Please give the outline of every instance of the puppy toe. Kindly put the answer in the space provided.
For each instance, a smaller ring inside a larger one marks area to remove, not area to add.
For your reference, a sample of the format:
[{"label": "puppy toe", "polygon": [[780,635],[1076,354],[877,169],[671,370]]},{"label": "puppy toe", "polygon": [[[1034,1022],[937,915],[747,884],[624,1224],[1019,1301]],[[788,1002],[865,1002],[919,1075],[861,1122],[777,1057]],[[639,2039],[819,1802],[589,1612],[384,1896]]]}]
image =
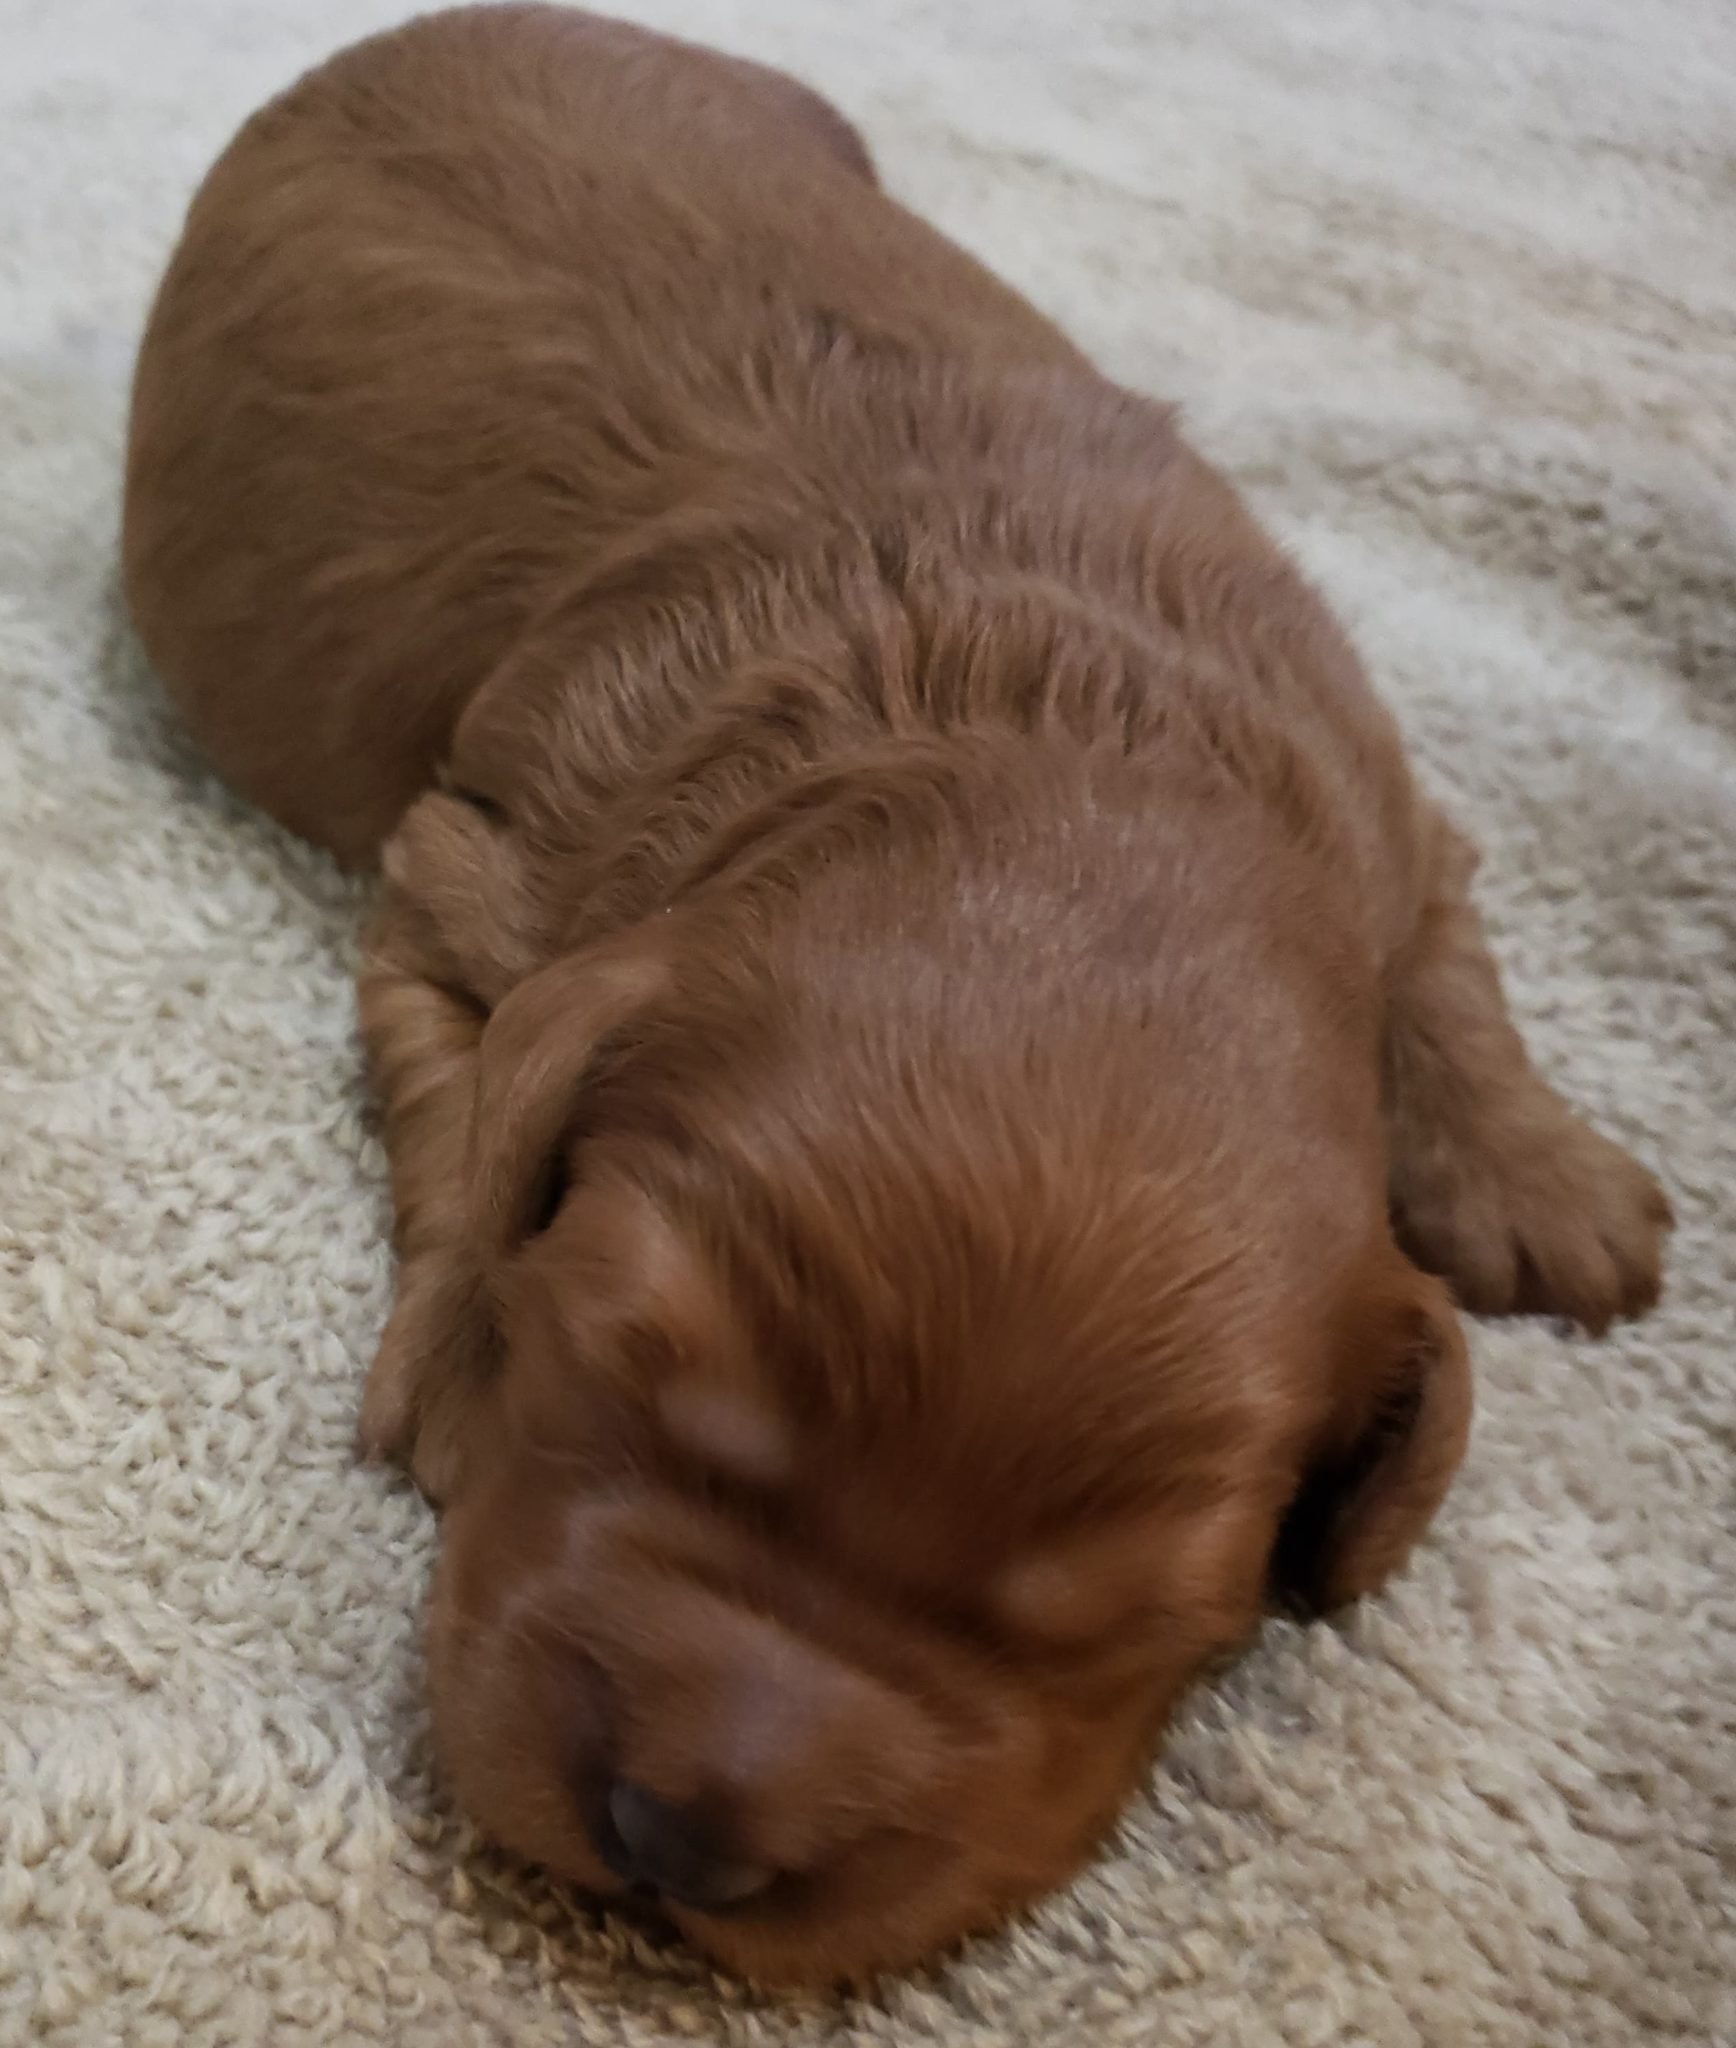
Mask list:
[{"label": "puppy toe", "polygon": [[1672,1221],[1669,1205],[1654,1178],[1627,1153],[1562,1108],[1541,1126],[1534,1121],[1491,1142],[1444,1147],[1431,1159],[1429,1171],[1400,1191],[1399,1230],[1417,1260],[1448,1278],[1466,1309],[1483,1314],[1537,1313],[1564,1317],[1595,1334],[1654,1305],[1660,1292],[1663,1242]]}]

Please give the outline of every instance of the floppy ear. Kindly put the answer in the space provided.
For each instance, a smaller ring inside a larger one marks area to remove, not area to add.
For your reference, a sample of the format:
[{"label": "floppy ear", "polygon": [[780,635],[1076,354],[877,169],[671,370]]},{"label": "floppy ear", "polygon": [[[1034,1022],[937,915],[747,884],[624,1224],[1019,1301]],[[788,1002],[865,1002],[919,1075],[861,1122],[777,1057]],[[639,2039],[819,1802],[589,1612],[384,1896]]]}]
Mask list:
[{"label": "floppy ear", "polygon": [[538,949],[534,912],[513,835],[498,828],[480,803],[435,790],[412,804],[381,851],[382,868],[398,897],[421,913],[443,973],[487,1006],[497,1004],[529,971]]},{"label": "floppy ear", "polygon": [[1404,1563],[1446,1493],[1465,1451],[1472,1408],[1472,1386],[1464,1336],[1447,1290],[1394,1252],[1373,1295],[1362,1303],[1349,1330],[1349,1353],[1340,1363],[1340,1399],[1280,1529],[1272,1560],[1273,1592],[1314,1610],[1330,1609],[1375,1590]]},{"label": "floppy ear", "polygon": [[668,972],[662,950],[637,938],[593,948],[557,961],[515,987],[494,1011],[483,1033],[472,1140],[470,1216],[484,1267],[491,1270],[534,1234],[553,1194],[561,1147],[583,1093],[584,1083],[606,1041],[625,1027],[665,988]]}]

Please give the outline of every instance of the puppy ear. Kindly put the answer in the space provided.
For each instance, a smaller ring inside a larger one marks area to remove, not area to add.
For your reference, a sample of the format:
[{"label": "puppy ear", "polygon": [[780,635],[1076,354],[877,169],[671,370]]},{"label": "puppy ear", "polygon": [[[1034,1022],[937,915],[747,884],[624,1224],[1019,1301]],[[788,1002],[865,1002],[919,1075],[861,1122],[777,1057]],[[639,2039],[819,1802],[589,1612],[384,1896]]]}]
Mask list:
[{"label": "puppy ear", "polygon": [[550,1204],[563,1144],[583,1095],[584,1085],[606,1041],[625,1029],[667,986],[668,969],[661,949],[637,940],[587,950],[556,962],[516,986],[495,1009],[483,1033],[472,1142],[470,1216],[484,1264],[491,1268],[532,1236]]},{"label": "puppy ear", "polygon": [[1464,1337],[1447,1291],[1394,1251],[1385,1260],[1371,1300],[1366,1293],[1352,1321],[1348,1353],[1340,1358],[1340,1400],[1280,1529],[1272,1560],[1273,1591],[1293,1603],[1318,1611],[1346,1603],[1376,1589],[1403,1564],[1442,1500],[1465,1452],[1472,1409],[1471,1377]]},{"label": "puppy ear", "polygon": [[528,972],[538,950],[533,907],[513,835],[501,829],[481,803],[437,790],[422,797],[410,807],[381,851],[382,869],[397,895],[420,913],[446,975],[485,1005],[496,1005]]}]

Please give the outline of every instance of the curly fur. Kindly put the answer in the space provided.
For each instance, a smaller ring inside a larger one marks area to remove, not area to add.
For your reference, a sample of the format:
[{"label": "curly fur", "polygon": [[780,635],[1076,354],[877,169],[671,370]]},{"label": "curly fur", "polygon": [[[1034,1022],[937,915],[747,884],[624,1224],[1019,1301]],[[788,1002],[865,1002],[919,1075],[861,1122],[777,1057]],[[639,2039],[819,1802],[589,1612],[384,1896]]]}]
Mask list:
[{"label": "curly fur", "polygon": [[1159,406],[1114,387],[1026,303],[882,193],[848,124],[791,80],[588,16],[515,7],[441,14],[342,54],[251,121],[202,188],[147,333],[135,390],[124,547],[133,614],[189,726],[237,788],[352,863],[383,853],[389,893],[362,982],[362,1019],[387,1120],[402,1258],[398,1303],[364,1402],[363,1441],[405,1458],[446,1511],[429,1662],[441,1749],[463,1798],[509,1846],[604,1891],[618,1884],[609,1793],[626,1782],[682,1813],[746,1903],[666,1902],[696,1940],[756,1975],[825,1978],[909,1961],[1061,1880],[1109,1825],[1177,1696],[1280,1595],[1333,1604],[1397,1570],[1451,1481],[1469,1424],[1469,1368],[1445,1279],[1476,1309],[1554,1309],[1595,1328],[1651,1302],[1667,1211],[1649,1175],[1579,1121],[1529,1066],[1466,895],[1468,853],[1411,782],[1393,726],[1325,610]]}]

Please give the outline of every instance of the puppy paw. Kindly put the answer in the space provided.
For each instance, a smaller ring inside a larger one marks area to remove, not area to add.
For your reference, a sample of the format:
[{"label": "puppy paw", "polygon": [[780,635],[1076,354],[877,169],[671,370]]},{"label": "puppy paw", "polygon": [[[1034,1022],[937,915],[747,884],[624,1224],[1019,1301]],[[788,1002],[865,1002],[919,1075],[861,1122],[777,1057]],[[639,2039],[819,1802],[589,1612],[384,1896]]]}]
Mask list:
[{"label": "puppy paw", "polygon": [[1399,1236],[1418,1263],[1448,1279],[1465,1308],[1483,1314],[1543,1313],[1562,1316],[1599,1335],[1617,1318],[1638,1315],[1656,1303],[1660,1289],[1663,1241],[1672,1224],[1670,1205],[1653,1176],[1620,1147],[1591,1129],[1554,1097],[1541,1094],[1524,1115],[1473,1137],[1438,1132],[1395,1170],[1393,1194]]},{"label": "puppy paw", "polygon": [[365,1383],[357,1431],[358,1449],[365,1460],[394,1462],[407,1469],[421,1492],[437,1507],[449,1499],[459,1481],[476,1405],[491,1378],[491,1330],[479,1292],[465,1268],[447,1256],[424,1254],[407,1259],[399,1269],[394,1303]]}]

